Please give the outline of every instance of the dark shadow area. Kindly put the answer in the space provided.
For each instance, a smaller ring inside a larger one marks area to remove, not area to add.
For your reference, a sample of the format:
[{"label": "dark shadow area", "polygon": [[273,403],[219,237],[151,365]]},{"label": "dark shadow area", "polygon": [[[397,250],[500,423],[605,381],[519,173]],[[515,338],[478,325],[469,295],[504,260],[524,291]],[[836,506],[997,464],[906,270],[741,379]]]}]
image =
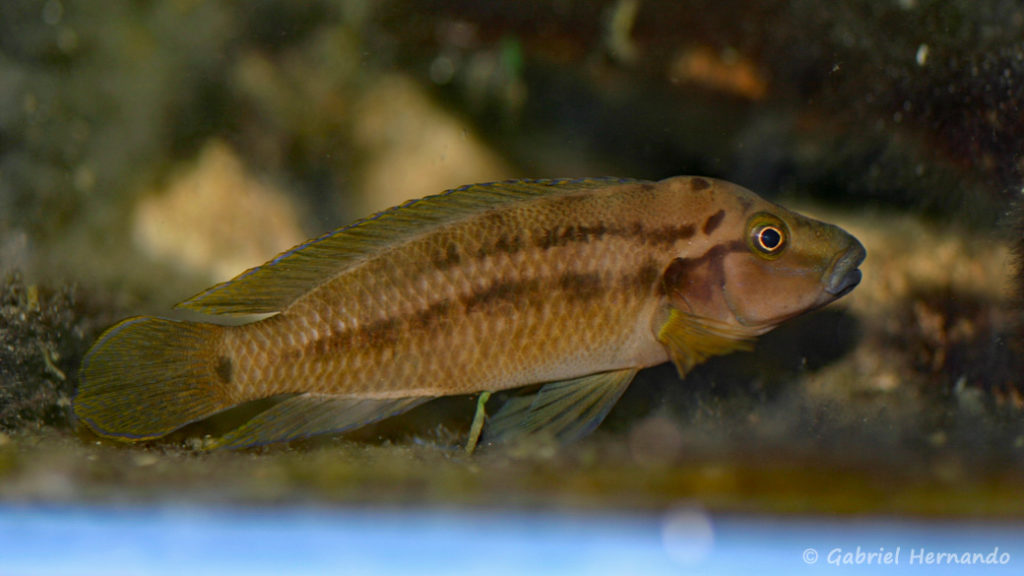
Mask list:
[{"label": "dark shadow area", "polygon": [[[799,385],[801,375],[820,368],[839,359],[854,347],[861,336],[857,319],[842,309],[826,309],[790,321],[758,339],[755,350],[750,352],[740,352],[713,358],[693,370],[681,381],[673,365],[667,364],[642,371],[608,418],[613,421],[630,415],[635,418],[657,409],[663,409],[683,419],[697,411],[729,406],[742,410],[739,406],[775,401],[779,396],[792,393],[791,387]],[[730,412],[719,416],[730,419],[738,415]]]}]

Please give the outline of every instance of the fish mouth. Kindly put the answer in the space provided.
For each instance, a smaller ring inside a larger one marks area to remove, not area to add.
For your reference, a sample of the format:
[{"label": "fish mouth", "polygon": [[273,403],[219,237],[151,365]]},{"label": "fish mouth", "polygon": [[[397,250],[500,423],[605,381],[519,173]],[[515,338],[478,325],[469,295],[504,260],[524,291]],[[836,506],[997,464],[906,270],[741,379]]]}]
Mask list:
[{"label": "fish mouth", "polygon": [[859,266],[866,257],[866,251],[859,241],[853,239],[854,245],[842,253],[836,258],[825,276],[825,291],[835,299],[842,297],[851,291],[860,283],[862,276]]}]

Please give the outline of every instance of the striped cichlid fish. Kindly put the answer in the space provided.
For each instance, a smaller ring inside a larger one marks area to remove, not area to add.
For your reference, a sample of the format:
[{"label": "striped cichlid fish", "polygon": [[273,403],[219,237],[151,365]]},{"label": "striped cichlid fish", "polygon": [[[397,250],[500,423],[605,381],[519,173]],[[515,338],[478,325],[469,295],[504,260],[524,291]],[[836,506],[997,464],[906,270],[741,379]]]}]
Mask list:
[{"label": "striped cichlid fish", "polygon": [[352,429],[405,411],[439,396],[492,392],[542,383],[535,392],[510,398],[484,426],[485,443],[542,435],[570,441],[596,428],[641,368],[672,360],[681,376],[708,357],[750,347],[752,340],[787,319],[835,301],[859,284],[865,250],[855,238],[837,227],[789,211],[729,182],[698,177],[676,177],[657,182],[619,179],[518,180],[466,186],[396,207],[301,245],[177,305],[211,315],[273,314],[260,320],[235,326],[144,317],[127,318],[104,333],[84,358],[74,409],[80,420],[101,436],[127,441],[150,440],[243,403],[272,397],[280,401],[211,443],[212,447],[239,448]]}]

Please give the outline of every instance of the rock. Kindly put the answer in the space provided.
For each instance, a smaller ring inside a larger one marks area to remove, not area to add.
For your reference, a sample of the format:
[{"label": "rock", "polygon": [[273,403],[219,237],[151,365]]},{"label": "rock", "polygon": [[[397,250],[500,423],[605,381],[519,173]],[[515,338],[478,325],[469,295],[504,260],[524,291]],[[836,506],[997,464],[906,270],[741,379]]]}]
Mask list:
[{"label": "rock", "polygon": [[153,257],[168,260],[188,271],[207,275],[212,280],[226,280],[249,268],[263,263],[278,253],[303,241],[306,237],[299,224],[296,210],[284,193],[250,173],[229,147],[215,140],[204,148],[196,161],[171,180],[164,190],[144,197],[136,208],[132,224],[134,240],[141,250]]},{"label": "rock", "polygon": [[368,213],[399,204],[407,200],[441,192],[447,189],[471,183],[509,178],[513,174],[508,166],[476,137],[468,125],[431,101],[423,89],[406,76],[394,74],[380,78],[363,96],[354,114],[353,139],[357,147],[367,155],[359,186],[362,196],[360,209]]}]

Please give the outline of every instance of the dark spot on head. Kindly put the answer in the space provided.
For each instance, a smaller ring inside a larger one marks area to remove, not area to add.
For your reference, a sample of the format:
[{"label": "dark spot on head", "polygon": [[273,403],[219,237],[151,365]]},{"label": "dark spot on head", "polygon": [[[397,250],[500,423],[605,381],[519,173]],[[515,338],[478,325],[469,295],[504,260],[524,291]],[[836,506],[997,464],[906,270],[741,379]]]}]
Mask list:
[{"label": "dark spot on head", "polygon": [[725,215],[725,210],[720,210],[708,218],[705,222],[702,229],[704,235],[709,235],[717,229],[724,219]]},{"label": "dark spot on head", "polygon": [[227,384],[231,382],[233,374],[233,364],[231,358],[227,356],[219,356],[215,369],[215,373],[222,383]]},{"label": "dark spot on head", "polygon": [[749,198],[741,197],[737,198],[743,212],[749,212],[753,206],[753,202]]},{"label": "dark spot on head", "polygon": [[705,190],[711,187],[711,184],[706,180],[702,178],[693,178],[690,183],[691,183],[691,189],[695,191],[700,191]]}]

